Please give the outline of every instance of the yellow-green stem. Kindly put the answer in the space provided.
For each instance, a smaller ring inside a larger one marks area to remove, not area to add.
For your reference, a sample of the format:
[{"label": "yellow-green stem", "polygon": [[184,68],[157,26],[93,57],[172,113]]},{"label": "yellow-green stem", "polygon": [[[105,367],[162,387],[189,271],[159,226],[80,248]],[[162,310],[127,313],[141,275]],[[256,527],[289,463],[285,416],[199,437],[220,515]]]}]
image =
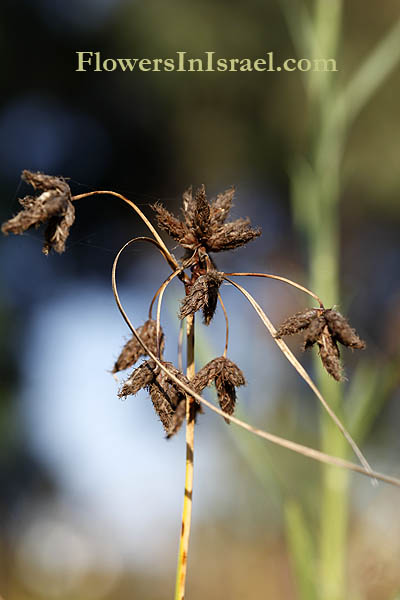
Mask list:
[{"label": "yellow-green stem", "polygon": [[[188,552],[190,535],[192,507],[193,471],[194,465],[193,461],[194,445],[194,431],[195,423],[192,411],[193,398],[188,395],[186,397],[186,461],[185,484],[181,532],[178,556],[178,561],[176,577],[175,600],[183,600],[185,597],[185,589],[187,568]],[[186,373],[189,380],[193,378],[195,371],[194,348],[194,316],[187,317],[187,368]]]}]

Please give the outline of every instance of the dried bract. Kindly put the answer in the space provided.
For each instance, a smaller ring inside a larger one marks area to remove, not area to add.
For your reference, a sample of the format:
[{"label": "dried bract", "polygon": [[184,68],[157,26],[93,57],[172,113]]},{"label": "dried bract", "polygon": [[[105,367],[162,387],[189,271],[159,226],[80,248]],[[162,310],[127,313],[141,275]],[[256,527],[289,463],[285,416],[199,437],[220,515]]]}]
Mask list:
[{"label": "dried bract", "polygon": [[2,233],[22,234],[32,227],[37,227],[41,224],[47,223],[44,235],[43,253],[47,255],[51,249],[61,253],[65,251],[65,244],[68,237],[70,228],[75,221],[75,209],[72,203],[70,189],[64,178],[50,176],[39,172],[35,173],[25,170],[22,174],[22,178],[36,190],[42,192],[37,196],[27,196],[19,201],[23,209],[14,217],[2,225]]},{"label": "dried bract", "polygon": [[246,381],[242,372],[237,365],[225,357],[221,356],[212,360],[208,363],[196,374],[191,383],[194,389],[199,393],[214,382],[216,387],[220,408],[229,414],[233,414],[236,403],[236,387],[245,385]]},{"label": "dried bract", "polygon": [[159,203],[153,205],[159,227],[164,230],[184,248],[194,251],[202,248],[207,252],[219,252],[239,247],[258,237],[261,233],[261,229],[252,229],[248,219],[239,219],[229,223],[225,223],[231,207],[235,189],[231,188],[222,194],[209,204],[206,196],[205,187],[201,186],[193,196],[191,187],[183,193],[183,221],[180,221]]},{"label": "dried bract", "polygon": [[206,274],[199,277],[192,286],[188,295],[182,300],[179,314],[179,318],[182,319],[202,309],[205,324],[209,325],[214,315],[217,305],[219,288],[223,280],[223,275],[215,270],[209,270]]},{"label": "dried bract", "polygon": [[[112,372],[115,373],[126,369],[134,365],[141,356],[146,356],[146,353],[141,345],[135,336],[131,336],[133,337],[127,341],[114,365]],[[140,338],[153,354],[157,354],[157,326],[155,320],[149,319],[137,330]],[[165,343],[164,335],[161,326],[160,329],[160,348],[161,356],[164,349]]]},{"label": "dried bract", "polygon": [[360,339],[353,328],[351,328],[347,320],[339,313],[332,309],[308,309],[299,312],[285,320],[278,329],[275,335],[276,339],[288,335],[295,334],[303,330],[304,332],[304,349],[310,348],[315,344],[317,344],[322,363],[327,372],[339,382],[342,378],[342,371],[339,359],[340,355],[337,343],[339,342],[343,345],[355,349],[361,349],[365,348],[365,342]]}]

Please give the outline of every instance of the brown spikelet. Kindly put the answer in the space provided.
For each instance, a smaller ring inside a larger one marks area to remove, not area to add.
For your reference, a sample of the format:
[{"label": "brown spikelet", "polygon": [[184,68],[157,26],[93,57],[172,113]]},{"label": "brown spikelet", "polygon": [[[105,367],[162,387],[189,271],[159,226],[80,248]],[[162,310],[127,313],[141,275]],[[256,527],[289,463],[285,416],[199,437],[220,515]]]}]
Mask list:
[{"label": "brown spikelet", "polygon": [[235,193],[235,188],[231,187],[224,192],[218,195],[211,204],[210,218],[213,225],[215,227],[223,225],[229,215],[232,205],[233,198]]},{"label": "brown spikelet", "polygon": [[51,176],[38,172],[36,173],[24,170],[21,177],[37,191],[42,192],[37,196],[27,196],[19,201],[23,209],[17,215],[6,222],[2,226],[2,233],[22,234],[32,227],[37,227],[43,223],[47,223],[43,251],[47,255],[51,249],[59,253],[65,252],[65,246],[69,231],[75,219],[75,209],[72,203],[70,189],[64,178]]},{"label": "brown spikelet", "polygon": [[275,335],[276,338],[280,338],[284,336],[296,334],[303,329],[309,326],[312,321],[317,315],[316,309],[306,309],[306,310],[298,312],[284,320],[278,328]]},{"label": "brown spikelet", "polygon": [[[125,344],[117,360],[114,365],[112,372],[115,373],[126,369],[135,364],[140,357],[146,355],[144,349],[134,335]],[[142,340],[154,354],[157,354],[157,328],[156,321],[150,319],[137,329],[139,335]],[[165,344],[164,333],[160,327],[160,350],[162,355]]]},{"label": "brown spikelet", "polygon": [[195,205],[193,224],[195,232],[197,238],[202,241],[206,241],[208,232],[210,227],[210,206],[208,202],[206,196],[205,187],[203,184],[196,192],[194,201]]},{"label": "brown spikelet", "polygon": [[364,341],[360,339],[355,330],[351,327],[346,319],[338,312],[328,308],[324,313],[325,318],[331,333],[340,343],[348,347],[356,349],[364,349],[366,345]]},{"label": "brown spikelet", "polygon": [[339,358],[340,354],[337,342],[353,349],[361,349],[365,348],[365,343],[359,338],[354,329],[351,328],[347,320],[339,313],[331,309],[306,309],[286,319],[278,329],[275,335],[276,338],[297,333],[304,330],[304,349],[310,348],[315,344],[317,344],[322,363],[327,372],[338,381],[342,381],[342,370]]},{"label": "brown spikelet", "polygon": [[224,277],[216,270],[212,270],[201,276],[194,282],[189,294],[182,300],[179,314],[179,318],[182,319],[202,309],[203,311],[204,322],[207,326],[211,321],[216,309],[218,298],[218,291]]},{"label": "brown spikelet", "polygon": [[144,362],[132,372],[132,373],[126,380],[118,393],[119,398],[126,397],[130,395],[135,395],[142,389],[146,388],[155,380],[156,374],[156,363],[151,360]]},{"label": "brown spikelet", "polygon": [[156,214],[157,223],[159,227],[168,233],[171,237],[177,241],[180,241],[184,236],[186,232],[186,229],[183,223],[181,222],[173,215],[168,211],[159,203],[155,203],[152,207]]},{"label": "brown spikelet", "polygon": [[313,345],[318,342],[326,325],[326,322],[323,315],[316,315],[310,322],[304,333],[304,343],[303,348],[306,349],[310,348]]},{"label": "brown spikelet", "polygon": [[[168,437],[173,436],[180,428],[185,416],[186,395],[168,376],[164,371],[160,370],[154,382],[149,386],[149,390],[153,405],[163,425]],[[177,369],[170,362],[163,362],[164,366],[179,379],[188,385],[189,381],[182,372]]]},{"label": "brown spikelet", "polygon": [[318,341],[319,352],[323,366],[326,370],[335,380],[340,381],[342,380],[342,370],[339,358],[339,351],[336,343],[331,336],[327,326],[326,325]]},{"label": "brown spikelet", "polygon": [[[168,438],[178,432],[185,418],[186,410],[186,394],[152,359],[144,362],[132,372],[122,386],[118,394],[121,398],[136,394],[142,389],[147,389],[149,393],[154,408],[163,426]],[[174,367],[172,363],[163,361],[162,363],[170,372],[187,385],[189,385],[189,381],[183,373]],[[196,405],[193,408],[193,418],[200,407]]]},{"label": "brown spikelet", "polygon": [[193,389],[200,393],[214,381],[216,388],[219,402],[221,409],[229,414],[233,414],[236,402],[236,392],[235,388],[240,386],[245,385],[246,381],[242,372],[237,365],[225,357],[221,356],[212,360],[203,367],[195,376],[191,382]]},{"label": "brown spikelet", "polygon": [[192,251],[201,250],[201,252],[217,252],[236,248],[245,244],[262,234],[260,229],[251,229],[249,219],[239,219],[232,222],[226,223],[232,203],[234,192],[233,187],[227,190],[210,203],[208,202],[204,185],[201,185],[193,196],[192,188],[188,188],[183,195],[183,220],[178,219],[157,202],[153,207],[159,227],[164,230],[183,247]]},{"label": "brown spikelet", "polygon": [[237,248],[246,244],[261,235],[261,229],[252,229],[250,226],[250,221],[247,219],[239,219],[237,220],[218,227],[212,227],[207,242],[207,248],[213,252],[223,251]]}]

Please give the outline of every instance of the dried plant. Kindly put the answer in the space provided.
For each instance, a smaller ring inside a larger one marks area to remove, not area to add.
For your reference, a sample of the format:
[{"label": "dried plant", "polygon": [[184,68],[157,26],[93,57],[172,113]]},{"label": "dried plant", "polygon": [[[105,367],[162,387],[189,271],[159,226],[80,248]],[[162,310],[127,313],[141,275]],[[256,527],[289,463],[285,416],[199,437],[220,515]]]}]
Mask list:
[{"label": "dried plant", "polygon": [[45,175],[41,173],[35,173],[25,170],[22,174],[22,178],[36,190],[42,192],[37,196],[27,196],[19,200],[24,209],[14,217],[2,225],[2,232],[6,234],[10,233],[19,234],[23,233],[32,227],[37,227],[46,222],[47,224],[44,234],[43,253],[47,255],[51,249],[61,253],[65,251],[65,244],[68,237],[70,228],[73,224],[75,219],[75,209],[71,201],[71,194],[70,189],[64,178]]},{"label": "dried plant", "polygon": [[[236,364],[225,357],[221,356],[210,361],[196,374],[191,383],[194,389],[200,393],[214,381],[217,392],[219,403],[221,410],[230,415],[234,413],[236,402],[236,387],[243,386],[246,382],[243,374]],[[225,418],[226,422],[229,423],[229,420]]]},{"label": "dried plant", "polygon": [[317,343],[321,360],[324,367],[331,376],[339,382],[342,378],[342,368],[339,359],[340,353],[337,343],[339,342],[343,345],[355,349],[365,349],[365,342],[360,339],[353,328],[351,328],[347,320],[339,313],[332,309],[305,309],[286,319],[277,330],[275,337],[280,338],[284,336],[296,334],[303,330],[304,334],[304,349],[308,349]]},{"label": "dried plant", "polygon": [[217,305],[219,288],[223,281],[223,276],[215,270],[209,270],[206,274],[202,275],[195,281],[188,294],[181,302],[179,314],[179,318],[182,319],[201,310],[203,311],[203,320],[204,324],[209,325],[214,315]]},{"label": "dried plant", "polygon": [[[303,332],[305,349],[316,344],[325,369],[338,381],[341,377],[338,344],[360,349],[365,345],[343,316],[333,309],[326,309],[318,296],[303,286],[281,276],[262,273],[226,273],[219,271],[210,254],[240,247],[259,237],[262,231],[251,227],[248,219],[228,220],[234,196],[234,189],[230,188],[209,202],[203,185],[193,194],[191,187],[183,193],[182,216],[180,220],[158,202],[153,207],[158,227],[168,233],[183,249],[182,258],[178,260],[171,254],[157,230],[135,204],[120,194],[110,191],[100,191],[71,196],[69,186],[63,178],[24,171],[23,178],[41,193],[35,197],[27,197],[21,200],[23,210],[3,225],[3,232],[21,234],[31,227],[46,223],[44,252],[62,252],[71,226],[74,220],[74,201],[97,194],[109,194],[124,200],[141,218],[154,236],[135,238],[127,242],[117,253],[112,270],[112,284],[117,305],[133,335],[124,346],[112,370],[114,374],[133,366],[143,357],[147,357],[126,379],[119,392],[120,397],[134,396],[142,389],[147,391],[168,438],[176,435],[186,418],[186,468],[185,491],[175,599],[184,598],[191,515],[195,416],[203,405],[231,422],[269,441],[321,462],[338,466],[400,486],[400,480],[373,471],[354,441],[305,370],[281,338],[285,336]],[[284,355],[303,378],[349,443],[361,463],[361,466],[279,437],[245,423],[234,416],[237,388],[245,384],[245,378],[239,367],[227,358],[229,336],[228,317],[219,292],[224,281],[228,282],[242,293],[254,309]],[[172,270],[171,275],[161,284],[150,303],[148,320],[138,329],[134,328],[120,301],[116,281],[116,269],[121,254],[128,246],[138,242],[150,243],[158,249]],[[262,277],[282,281],[306,293],[319,303],[319,307],[304,310],[285,320],[277,331],[260,306],[247,290],[230,278],[240,276]],[[184,285],[185,295],[180,304],[179,318],[187,321],[187,367],[186,372],[163,359],[165,340],[160,321],[162,299],[167,286],[176,276]],[[209,325],[215,313],[219,301],[226,320],[226,341],[223,355],[211,360],[196,373],[194,351],[194,314],[202,310],[204,324]],[[219,408],[202,397],[202,390],[215,383]],[[157,315],[155,320],[151,314],[157,300]]]}]

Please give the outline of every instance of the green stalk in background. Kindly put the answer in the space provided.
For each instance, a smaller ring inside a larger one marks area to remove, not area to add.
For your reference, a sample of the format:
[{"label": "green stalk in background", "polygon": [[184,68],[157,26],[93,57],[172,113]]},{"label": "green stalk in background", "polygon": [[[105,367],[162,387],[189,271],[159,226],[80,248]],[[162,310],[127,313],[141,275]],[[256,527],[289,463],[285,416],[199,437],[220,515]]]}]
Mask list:
[{"label": "green stalk in background", "polygon": [[[347,134],[352,122],[366,103],[398,63],[400,58],[400,19],[342,90],[337,84],[338,73],[309,72],[305,85],[310,118],[310,137],[307,157],[296,157],[291,170],[291,184],[292,206],[295,226],[302,234],[308,249],[309,265],[309,287],[321,296],[328,307],[341,302],[339,268],[340,229],[339,206],[342,185],[341,168]],[[324,465],[321,479],[318,558],[315,567],[315,580],[310,593],[309,569],[302,569],[302,552],[310,545],[307,539],[300,540],[300,531],[308,535],[297,509],[289,502],[286,511],[289,545],[299,585],[301,600],[317,596],[321,600],[342,600],[347,597],[346,573],[349,502],[349,473]],[[302,2],[297,4],[297,19],[293,18],[292,6],[285,0],[280,0],[296,49],[304,55],[312,48],[315,57],[335,57],[340,41],[342,1],[314,0],[314,14],[310,16]],[[337,456],[345,457],[347,453],[346,443],[334,425],[322,413],[321,420],[321,447],[324,452]],[[342,418],[343,387],[329,379],[316,361],[315,365],[317,384],[335,412]],[[369,408],[364,406],[361,413],[365,416]],[[352,424],[357,432],[357,423]],[[364,387],[358,393],[363,394]]]}]

